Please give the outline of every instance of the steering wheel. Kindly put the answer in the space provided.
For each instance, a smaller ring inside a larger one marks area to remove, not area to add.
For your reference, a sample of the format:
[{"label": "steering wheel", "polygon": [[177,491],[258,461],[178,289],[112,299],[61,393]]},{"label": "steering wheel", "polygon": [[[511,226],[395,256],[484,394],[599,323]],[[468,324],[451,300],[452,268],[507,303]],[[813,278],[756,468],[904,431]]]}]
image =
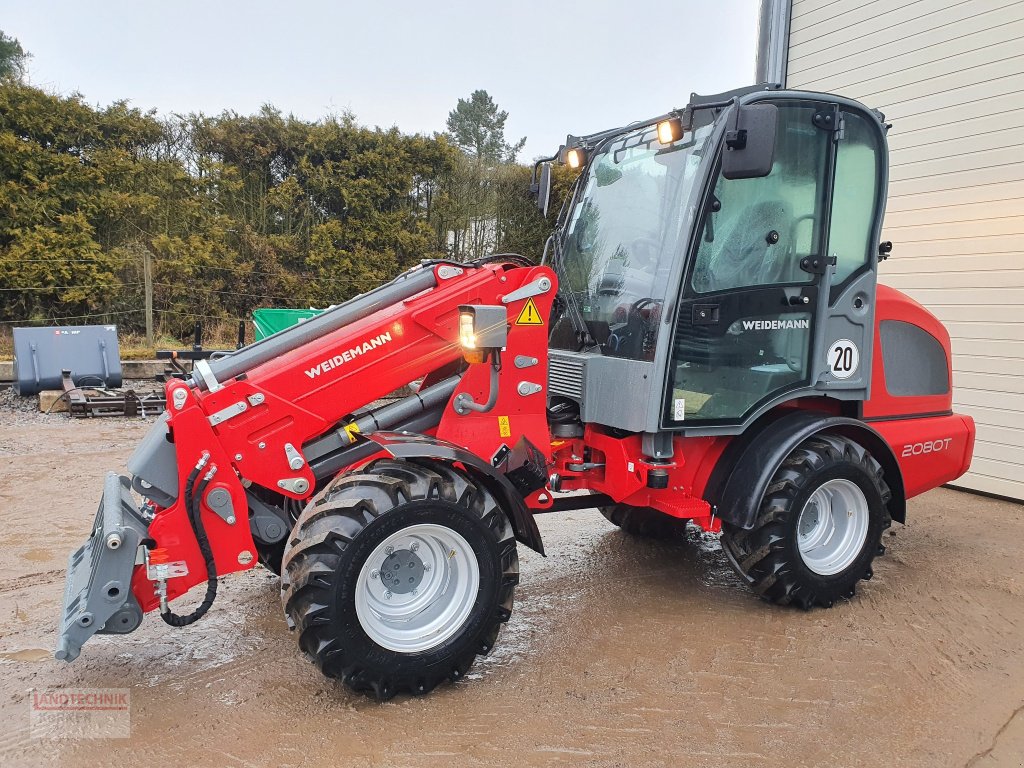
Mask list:
[{"label": "steering wheel", "polygon": [[[656,330],[660,317],[662,300],[646,297],[633,302],[626,311],[624,321],[609,337],[607,347],[613,352],[637,359],[648,360],[652,358],[656,339]],[[644,317],[643,311],[648,310],[648,316]]]}]

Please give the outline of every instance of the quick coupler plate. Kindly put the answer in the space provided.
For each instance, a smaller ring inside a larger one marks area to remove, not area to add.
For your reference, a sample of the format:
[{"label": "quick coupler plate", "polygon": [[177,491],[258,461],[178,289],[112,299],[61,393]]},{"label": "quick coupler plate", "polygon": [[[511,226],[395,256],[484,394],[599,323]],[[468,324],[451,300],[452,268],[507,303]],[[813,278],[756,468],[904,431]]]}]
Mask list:
[{"label": "quick coupler plate", "polygon": [[68,564],[59,639],[55,653],[55,658],[71,661],[78,657],[84,643],[96,633],[123,634],[135,630],[141,622],[143,613],[131,590],[131,580],[140,544],[147,534],[148,524],[139,514],[130,491],[130,480],[111,471],[106,477],[103,494],[89,539],[70,555]]}]

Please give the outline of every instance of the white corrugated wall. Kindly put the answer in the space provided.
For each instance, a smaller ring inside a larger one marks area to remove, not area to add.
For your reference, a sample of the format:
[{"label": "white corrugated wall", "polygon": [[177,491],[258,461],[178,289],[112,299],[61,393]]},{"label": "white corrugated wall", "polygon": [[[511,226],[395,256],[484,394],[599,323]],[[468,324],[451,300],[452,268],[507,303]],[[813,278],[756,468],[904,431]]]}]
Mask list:
[{"label": "white corrugated wall", "polygon": [[893,257],[881,266],[881,280],[920,301],[942,319],[952,336],[955,408],[974,417],[978,426],[975,456],[970,472],[956,485],[1024,500],[1024,0],[793,0],[791,17],[787,87],[828,91],[849,96],[881,110],[893,127],[890,133],[890,187],[883,239],[894,241]]}]

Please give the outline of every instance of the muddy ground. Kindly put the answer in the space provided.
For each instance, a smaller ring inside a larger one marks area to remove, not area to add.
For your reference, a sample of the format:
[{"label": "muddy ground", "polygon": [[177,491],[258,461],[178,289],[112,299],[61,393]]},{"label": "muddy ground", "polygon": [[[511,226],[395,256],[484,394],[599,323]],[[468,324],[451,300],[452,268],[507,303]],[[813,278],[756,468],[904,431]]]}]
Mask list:
[{"label": "muddy ground", "polygon": [[[382,706],[322,677],[299,653],[281,615],[276,579],[261,569],[226,577],[215,609],[194,627],[173,630],[151,615],[134,635],[94,638],[74,665],[52,660],[66,554],[86,537],[107,469],[119,469],[148,425],[142,420],[79,421],[0,409],[0,666],[0,766],[282,766],[575,765],[620,766],[1019,766],[1024,754],[1024,507],[948,490],[936,490],[910,503],[909,523],[886,536],[887,552],[852,602],[807,613],[763,605],[733,576],[713,536],[653,544],[624,537],[593,510],[541,517],[548,558],[522,550],[522,577],[515,612],[492,655],[478,662],[467,679],[422,699],[399,698]],[[131,739],[42,739],[31,730],[29,692],[65,687],[129,688],[131,696]]]}]

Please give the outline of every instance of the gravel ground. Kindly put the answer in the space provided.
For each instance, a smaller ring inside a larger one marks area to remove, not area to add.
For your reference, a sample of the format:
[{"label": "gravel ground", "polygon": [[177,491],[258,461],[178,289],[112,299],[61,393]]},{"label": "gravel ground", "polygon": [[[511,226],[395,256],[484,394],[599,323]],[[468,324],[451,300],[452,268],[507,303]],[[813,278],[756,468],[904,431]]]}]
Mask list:
[{"label": "gravel ground", "polygon": [[12,387],[0,388],[0,419],[7,425],[47,422],[56,414],[48,416],[39,412],[37,397],[23,397],[16,394]]},{"label": "gravel ground", "polygon": [[[0,387],[0,424],[11,425],[49,424],[57,420],[69,420],[69,415],[65,412],[44,413],[39,410],[38,396],[21,396],[15,393],[13,387]],[[164,384],[153,380],[125,380],[122,387],[118,389],[103,390],[109,393],[119,393],[131,389],[139,396],[162,393]]]},{"label": "gravel ground", "polygon": [[[909,502],[908,525],[894,527],[886,538],[887,552],[854,599],[829,610],[799,611],[764,605],[733,575],[714,537],[694,535],[668,542],[646,542],[623,535],[593,509],[538,517],[549,557],[521,549],[522,577],[512,618],[489,657],[479,660],[465,680],[420,699],[401,697],[381,706],[324,677],[300,654],[282,616],[277,579],[260,568],[226,577],[212,612],[192,627],[172,630],[152,614],[129,636],[96,636],[72,665],[52,659],[66,555],[86,537],[107,470],[118,470],[149,427],[143,420],[46,418],[8,404],[0,410],[0,645],[0,766],[119,766],[123,765],[246,766],[714,766],[969,767],[1020,766],[1024,748],[1024,587],[1020,569],[1024,530],[1024,507],[941,488]],[[129,738],[77,739],[32,727],[31,694],[72,688],[123,688],[131,696]],[[195,606],[199,593],[181,600]]]}]

